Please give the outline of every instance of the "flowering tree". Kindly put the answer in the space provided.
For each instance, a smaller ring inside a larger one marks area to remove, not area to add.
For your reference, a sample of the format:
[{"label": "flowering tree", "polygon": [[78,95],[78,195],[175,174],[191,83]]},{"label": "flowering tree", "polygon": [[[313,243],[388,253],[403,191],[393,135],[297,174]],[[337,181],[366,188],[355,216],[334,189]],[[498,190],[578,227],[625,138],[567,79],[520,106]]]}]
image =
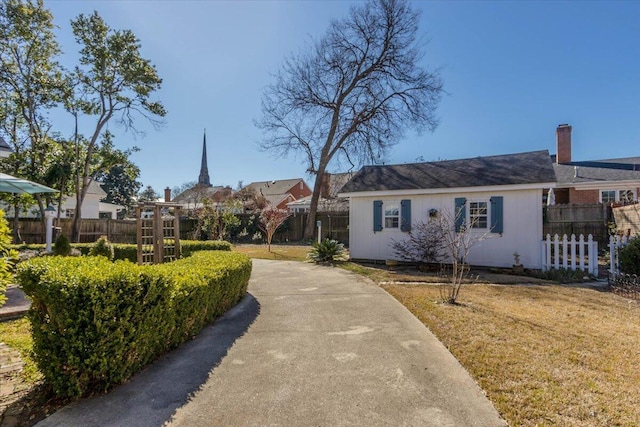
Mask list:
[{"label": "flowering tree", "polygon": [[270,247],[273,236],[278,228],[283,224],[290,215],[288,211],[271,207],[269,207],[261,211],[259,221],[260,219],[260,229],[264,232],[267,239],[268,250],[270,253]]}]

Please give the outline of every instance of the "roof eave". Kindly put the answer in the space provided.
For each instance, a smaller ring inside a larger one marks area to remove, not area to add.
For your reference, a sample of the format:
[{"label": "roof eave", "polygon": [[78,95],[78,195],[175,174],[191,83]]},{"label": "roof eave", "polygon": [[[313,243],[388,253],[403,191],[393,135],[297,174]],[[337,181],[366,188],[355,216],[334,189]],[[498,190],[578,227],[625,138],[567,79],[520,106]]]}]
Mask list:
[{"label": "roof eave", "polygon": [[386,196],[403,195],[419,195],[442,194],[476,193],[479,192],[504,191],[532,190],[536,189],[555,188],[557,182],[545,182],[541,183],[520,184],[504,185],[484,186],[445,188],[423,189],[411,189],[391,190],[371,191],[353,192],[339,193],[337,197],[374,197],[378,196],[382,197]]}]

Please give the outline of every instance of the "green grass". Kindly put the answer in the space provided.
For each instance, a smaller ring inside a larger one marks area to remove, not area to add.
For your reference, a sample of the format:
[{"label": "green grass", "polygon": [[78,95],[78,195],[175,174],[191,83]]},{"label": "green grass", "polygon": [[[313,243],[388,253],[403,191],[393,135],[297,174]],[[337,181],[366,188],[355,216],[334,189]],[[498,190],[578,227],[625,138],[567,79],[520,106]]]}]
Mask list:
[{"label": "green grass", "polygon": [[22,378],[27,382],[33,384],[43,379],[32,357],[32,353],[33,343],[31,335],[31,329],[29,321],[25,318],[16,320],[10,321],[0,323],[0,342],[4,342],[8,346],[19,351],[24,363],[23,367]]},{"label": "green grass", "polygon": [[299,261],[306,261],[306,257],[311,247],[310,245],[280,245],[272,244],[270,253],[266,244],[240,244],[233,246],[233,251],[240,252],[245,254],[252,258],[274,260]]}]

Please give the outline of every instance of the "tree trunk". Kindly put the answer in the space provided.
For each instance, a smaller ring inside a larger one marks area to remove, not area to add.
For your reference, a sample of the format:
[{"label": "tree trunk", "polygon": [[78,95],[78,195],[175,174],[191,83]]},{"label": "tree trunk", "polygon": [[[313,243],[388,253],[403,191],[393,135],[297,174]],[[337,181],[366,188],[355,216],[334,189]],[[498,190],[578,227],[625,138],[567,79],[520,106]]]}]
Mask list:
[{"label": "tree trunk", "polygon": [[307,219],[307,223],[305,228],[303,238],[306,240],[314,239],[316,216],[317,218],[317,210],[322,186],[322,182],[324,178],[325,172],[325,166],[320,166],[317,173],[312,196],[309,213]]},{"label": "tree trunk", "polygon": [[19,218],[19,206],[18,197],[14,195],[14,207],[13,230],[13,243],[15,244],[19,244],[21,243],[21,239],[19,231],[19,225],[20,227]]},{"label": "tree trunk", "polygon": [[73,242],[80,243],[80,237],[81,225],[82,221],[81,218],[82,212],[83,192],[81,188],[76,191],[76,206],[73,219],[72,226],[72,234],[71,239]]}]

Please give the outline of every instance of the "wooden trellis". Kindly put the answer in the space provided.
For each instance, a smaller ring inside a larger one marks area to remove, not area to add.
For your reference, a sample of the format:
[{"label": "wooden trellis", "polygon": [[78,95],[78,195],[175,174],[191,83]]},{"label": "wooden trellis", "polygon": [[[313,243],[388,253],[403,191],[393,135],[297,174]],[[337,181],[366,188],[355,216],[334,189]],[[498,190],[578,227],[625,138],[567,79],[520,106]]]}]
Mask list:
[{"label": "wooden trellis", "polygon": [[[180,246],[179,215],[180,205],[170,203],[152,202],[147,202],[143,203],[139,203],[136,209],[137,227],[137,244],[138,248],[137,255],[138,264],[156,264],[173,261],[180,258]],[[169,214],[169,208],[173,208],[173,215]]]}]

